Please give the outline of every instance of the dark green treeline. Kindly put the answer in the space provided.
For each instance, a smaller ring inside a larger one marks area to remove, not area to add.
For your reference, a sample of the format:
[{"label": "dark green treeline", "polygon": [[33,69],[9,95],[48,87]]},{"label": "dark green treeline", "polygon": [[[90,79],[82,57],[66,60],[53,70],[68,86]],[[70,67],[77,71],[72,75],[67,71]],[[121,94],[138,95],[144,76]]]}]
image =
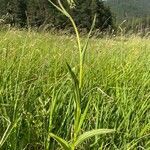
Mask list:
[{"label": "dark green treeline", "polygon": [[[71,25],[68,19],[57,10],[46,0],[0,0],[0,18],[2,18],[5,22],[18,27],[36,27],[38,28],[42,26],[48,26],[48,28],[55,28],[62,29],[70,27]],[[80,28],[84,28],[87,30],[89,30],[91,26],[93,19],[94,15],[97,14],[96,25],[95,23],[95,28],[101,30],[112,29],[114,26],[114,18],[110,10],[110,8],[105,6],[103,1],[97,0],[76,0],[75,3],[75,7],[71,8],[69,7],[67,3],[63,0],[62,2],[65,7],[72,16],[76,22],[78,27]],[[58,3],[56,2],[58,1],[54,0],[54,3]]]}]

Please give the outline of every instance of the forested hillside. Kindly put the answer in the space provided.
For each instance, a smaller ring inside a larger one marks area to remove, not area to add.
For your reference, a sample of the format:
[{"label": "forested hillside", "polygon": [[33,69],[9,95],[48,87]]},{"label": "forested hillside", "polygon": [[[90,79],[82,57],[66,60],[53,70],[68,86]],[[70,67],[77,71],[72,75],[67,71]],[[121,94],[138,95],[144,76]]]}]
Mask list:
[{"label": "forested hillside", "polygon": [[[0,0],[0,12],[0,18],[1,18],[7,23],[11,23],[12,26],[14,24],[20,27],[39,27],[48,25],[50,29],[51,28],[57,28],[62,29],[67,28],[71,26],[70,23],[67,18],[52,6],[48,0],[41,0],[43,1],[37,0]],[[71,7],[68,5],[66,0],[61,1],[66,9],[71,15],[74,19],[76,23],[79,28],[84,28],[88,30],[90,29],[93,21],[94,15],[97,14],[97,16],[95,24],[95,28],[102,30],[109,29],[113,27],[114,26],[113,17],[109,7],[105,6],[103,1],[95,0],[76,0],[75,2],[75,6]],[[55,0],[52,1],[58,6],[58,2]]]},{"label": "forested hillside", "polygon": [[[75,0],[75,7],[70,8],[66,2],[66,0],[61,0],[64,6],[74,19],[76,23],[78,28],[87,29],[84,31],[89,31],[95,14],[97,14],[97,16],[95,24],[95,28],[101,31],[112,31],[109,29],[116,29],[125,19],[124,27],[128,30],[134,30],[139,31],[144,30],[150,27],[150,0]],[[57,10],[46,0],[41,0],[43,1],[37,0],[0,0],[0,19],[4,20],[4,23],[13,26],[24,28],[33,27],[43,29],[53,29],[51,28],[60,29],[70,29],[71,25],[69,20]],[[52,1],[58,6],[57,0]]]},{"label": "forested hillside", "polygon": [[112,10],[116,15],[118,19],[131,18],[135,17],[138,18],[146,17],[150,16],[150,0],[107,0],[106,3],[110,6]]}]

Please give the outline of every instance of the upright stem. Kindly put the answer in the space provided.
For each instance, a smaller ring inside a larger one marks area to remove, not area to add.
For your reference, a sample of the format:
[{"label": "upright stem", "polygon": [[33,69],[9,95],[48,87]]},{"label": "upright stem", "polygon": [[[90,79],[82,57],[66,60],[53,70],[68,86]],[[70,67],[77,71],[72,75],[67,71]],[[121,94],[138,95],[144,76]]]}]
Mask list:
[{"label": "upright stem", "polygon": [[73,141],[73,145],[71,146],[71,150],[75,150],[75,146],[74,143],[76,142],[78,135],[78,130],[79,122],[81,115],[81,110],[80,105],[78,105],[80,102],[80,92],[82,88],[83,76],[83,50],[82,50],[80,37],[78,29],[72,17],[71,16],[66,10],[62,4],[60,0],[58,0],[58,2],[59,6],[58,6],[50,0],[48,1],[52,3],[52,5],[53,5],[61,12],[67,17],[68,17],[74,29],[76,37],[78,47],[79,55],[79,85],[77,85],[77,89],[75,90],[77,95],[76,96],[75,98],[76,102],[76,106],[74,108],[75,115],[74,116],[75,121],[74,122],[74,130]]},{"label": "upright stem", "polygon": [[75,23],[71,16],[69,15],[70,16],[70,20],[74,28],[76,36],[78,46],[79,54],[79,66],[80,64],[79,68],[80,70],[79,77],[79,86],[80,90],[82,86],[82,82],[83,70],[83,64],[82,51],[80,39],[79,32]]},{"label": "upright stem", "polygon": [[83,73],[83,57],[81,43],[79,32],[75,23],[72,17],[71,16],[66,10],[63,6],[60,0],[58,0],[58,2],[60,7],[61,13],[62,11],[64,15],[65,14],[70,20],[73,26],[76,36],[77,44],[78,44],[79,56],[79,71],[80,69],[79,78],[79,86],[80,90],[82,87]]}]

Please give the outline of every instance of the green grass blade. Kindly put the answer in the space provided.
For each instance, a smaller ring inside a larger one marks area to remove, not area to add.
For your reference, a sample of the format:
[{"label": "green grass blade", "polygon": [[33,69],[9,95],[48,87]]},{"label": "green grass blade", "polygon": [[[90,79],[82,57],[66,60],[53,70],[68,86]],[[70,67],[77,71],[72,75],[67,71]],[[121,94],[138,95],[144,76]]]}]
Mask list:
[{"label": "green grass blade", "polygon": [[66,63],[68,68],[68,70],[71,76],[72,80],[74,84],[74,88],[75,98],[75,104],[74,108],[75,112],[75,116],[74,120],[75,118],[74,125],[74,131],[75,137],[76,137],[78,133],[78,129],[81,113],[81,109],[80,105],[81,97],[79,85],[79,82],[75,74],[68,63]]},{"label": "green grass blade", "polygon": [[79,86],[79,82],[75,74],[68,63],[66,63],[68,70],[70,74],[75,87],[77,88]]},{"label": "green grass blade", "polygon": [[111,133],[115,131],[116,130],[110,129],[95,129],[97,130],[92,130],[84,133],[78,137],[77,141],[75,142],[75,146],[79,145],[80,144],[86,140],[92,137],[97,135]]},{"label": "green grass blade", "polygon": [[63,139],[52,133],[49,134],[50,136],[51,137],[57,141],[61,146],[63,148],[65,149],[63,150],[71,150],[71,148],[68,142]]},{"label": "green grass blade", "polygon": [[85,109],[84,110],[83,114],[81,116],[78,127],[78,132],[80,132],[82,126],[85,119],[87,115],[88,110],[90,102],[90,99],[87,104]]},{"label": "green grass blade", "polygon": [[82,51],[83,63],[84,63],[85,58],[85,54],[87,49],[90,37],[95,25],[96,19],[96,14],[95,14],[92,25],[87,37],[86,42],[84,46]]},{"label": "green grass blade", "polygon": [[12,131],[17,125],[18,119],[17,121],[13,123],[9,123],[9,124],[1,139],[0,142],[0,149],[6,141],[9,136],[10,135]]}]

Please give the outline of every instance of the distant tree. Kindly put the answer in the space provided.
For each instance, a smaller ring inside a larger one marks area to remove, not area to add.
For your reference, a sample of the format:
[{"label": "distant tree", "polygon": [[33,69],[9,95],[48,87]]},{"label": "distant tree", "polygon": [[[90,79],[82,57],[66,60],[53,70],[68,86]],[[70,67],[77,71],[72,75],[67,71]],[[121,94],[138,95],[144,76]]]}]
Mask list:
[{"label": "distant tree", "polygon": [[125,19],[131,19],[137,17],[135,18],[140,18],[145,17],[145,16],[150,14],[150,0],[108,0],[103,2],[107,3],[105,4],[110,6],[112,10],[117,16],[118,21],[121,21]]},{"label": "distant tree", "polygon": [[95,26],[95,28],[97,28],[101,30],[105,30],[109,28],[114,28],[114,16],[113,16],[111,11],[109,7],[104,5],[104,2],[99,0],[92,0],[95,1],[95,5],[94,5],[95,7],[92,11],[97,14],[97,18]]},{"label": "distant tree", "polygon": [[6,11],[8,0],[0,0],[0,18],[1,16],[6,14]]},{"label": "distant tree", "polygon": [[15,24],[15,15],[14,8],[15,10],[14,3],[15,0],[14,1],[6,0],[4,1],[0,0],[1,5],[2,4],[0,8],[1,8],[0,14],[0,18],[4,20],[3,23],[6,24],[11,25],[9,26],[14,26]]},{"label": "distant tree", "polygon": [[17,21],[20,26],[21,27],[25,27],[27,24],[27,0],[17,0],[17,5],[18,9],[16,13],[17,13]]},{"label": "distant tree", "polygon": [[[69,19],[60,12],[46,0],[41,0],[43,1],[37,0],[0,0],[0,2],[4,2],[2,7],[0,4],[0,8],[2,8],[1,14],[3,13],[3,15],[7,14],[7,16],[10,16],[14,18],[17,24],[21,27],[26,27],[27,24],[31,26],[38,27],[42,26],[44,24],[50,24],[50,27],[54,27],[60,29],[62,29],[67,28],[71,26]],[[113,27],[113,17],[111,12],[109,8],[105,6],[103,1],[97,0],[74,0],[75,2],[75,7],[70,7],[67,1],[69,0],[61,0],[61,1],[66,9],[71,15],[74,19],[78,27],[79,28],[83,29],[84,28],[88,30],[90,29],[93,19],[95,14],[97,14],[96,25],[95,23],[95,28],[102,30],[104,30],[110,27]],[[57,6],[58,4],[57,0],[53,0],[53,1]]]},{"label": "distant tree", "polygon": [[90,29],[95,13],[97,16],[96,22],[95,24],[95,28],[102,30],[107,29],[110,27],[113,28],[114,26],[114,18],[110,10],[110,8],[105,6],[103,1],[97,0],[79,0],[81,1],[76,0],[76,6],[74,10],[73,11],[73,17],[74,17],[77,24],[80,28],[86,28],[88,30]]},{"label": "distant tree", "polygon": [[[52,20],[53,25],[57,28],[59,28],[63,29],[71,24],[70,23],[70,22],[68,18],[54,7],[52,5],[50,8],[49,6],[49,11],[53,19]],[[70,13],[71,13],[71,10],[67,1],[68,0],[64,0],[63,2],[62,0],[62,3],[65,9]],[[58,4],[57,0],[53,0],[53,1],[57,6]]]},{"label": "distant tree", "polygon": [[72,12],[73,18],[74,18],[76,23],[78,27],[83,28],[89,29],[92,23],[91,12],[91,0],[77,0],[75,1],[76,5]]}]

